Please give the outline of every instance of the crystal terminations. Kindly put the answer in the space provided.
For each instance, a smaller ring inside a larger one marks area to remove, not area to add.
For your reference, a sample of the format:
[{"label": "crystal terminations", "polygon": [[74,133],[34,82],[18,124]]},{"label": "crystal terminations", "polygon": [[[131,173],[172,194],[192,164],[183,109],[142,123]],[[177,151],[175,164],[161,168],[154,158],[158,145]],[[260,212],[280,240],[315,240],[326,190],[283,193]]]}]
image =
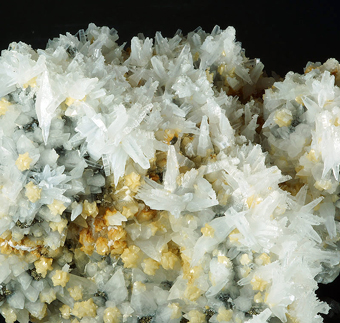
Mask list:
[{"label": "crystal terminations", "polygon": [[184,37],[179,30],[170,40],[157,33],[154,40],[141,36],[132,38],[129,50],[117,44],[118,36],[116,30],[89,24],[87,31],[81,30],[75,35],[67,34],[49,41],[46,50],[34,50],[25,43],[11,43],[9,49],[2,51],[0,62],[0,310],[7,322],[116,322],[193,323],[205,322],[262,323],[269,322],[322,323],[321,313],[327,313],[330,307],[316,298],[317,283],[329,283],[337,277],[340,268],[339,239],[340,91],[339,63],[333,58],[324,63],[308,63],[302,75],[291,72],[283,79],[265,76],[260,60],[247,58],[231,26],[225,30],[215,27],[210,35],[199,28]]}]

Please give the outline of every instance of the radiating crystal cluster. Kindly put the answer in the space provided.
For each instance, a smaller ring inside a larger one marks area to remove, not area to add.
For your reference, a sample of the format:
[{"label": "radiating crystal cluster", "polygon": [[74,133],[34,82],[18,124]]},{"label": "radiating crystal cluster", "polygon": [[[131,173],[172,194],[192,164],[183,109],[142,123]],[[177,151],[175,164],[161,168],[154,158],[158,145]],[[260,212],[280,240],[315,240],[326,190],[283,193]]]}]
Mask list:
[{"label": "radiating crystal cluster", "polygon": [[184,323],[222,322],[243,323],[314,323],[323,322],[320,313],[327,313],[330,307],[316,298],[317,284],[332,282],[340,271],[339,177],[340,151],[340,65],[334,58],[323,64],[308,63],[303,75],[289,72],[284,79],[267,77],[259,59],[247,59],[232,27],[222,30],[216,26],[209,35],[200,28],[184,37],[180,31],[172,38],[165,38],[157,32],[154,40],[140,35],[132,39],[130,48],[117,44],[118,36],[115,30],[90,24],[87,30],[50,40],[45,50],[35,50],[22,42],[10,44],[9,49],[1,52],[0,63],[0,311],[8,323],[19,322]]}]

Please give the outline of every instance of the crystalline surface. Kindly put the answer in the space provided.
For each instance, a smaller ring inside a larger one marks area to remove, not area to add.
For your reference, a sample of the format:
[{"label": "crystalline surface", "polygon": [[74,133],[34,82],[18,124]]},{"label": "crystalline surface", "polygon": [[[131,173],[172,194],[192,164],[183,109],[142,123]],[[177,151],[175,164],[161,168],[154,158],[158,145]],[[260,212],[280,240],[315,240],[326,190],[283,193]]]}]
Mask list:
[{"label": "crystalline surface", "polygon": [[40,322],[81,323],[154,322],[179,323],[187,320],[191,323],[210,322],[256,323],[275,322],[320,323],[330,307],[316,298],[317,283],[330,283],[338,276],[340,267],[339,180],[340,150],[340,64],[333,58],[323,63],[308,63],[303,75],[290,72],[283,79],[267,77],[260,59],[249,59],[235,38],[236,32],[232,26],[222,31],[217,25],[210,34],[199,28],[185,36],[179,31],[170,39],[157,32],[154,39],[141,35],[133,38],[129,50],[118,44],[117,30],[90,24],[87,29],[50,40],[46,49],[35,50],[21,42],[12,44],[0,56],[0,312],[8,322]]}]

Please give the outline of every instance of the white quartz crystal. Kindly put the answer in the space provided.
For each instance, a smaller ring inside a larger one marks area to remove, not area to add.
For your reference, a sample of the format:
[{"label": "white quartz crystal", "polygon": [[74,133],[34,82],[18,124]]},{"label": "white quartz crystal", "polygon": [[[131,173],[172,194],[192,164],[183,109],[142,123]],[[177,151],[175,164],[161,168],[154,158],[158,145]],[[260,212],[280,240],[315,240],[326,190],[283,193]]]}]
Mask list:
[{"label": "white quartz crystal", "polygon": [[132,39],[130,49],[119,44],[117,30],[90,25],[73,36],[69,33],[49,41],[46,49],[35,50],[25,43],[11,43],[8,49],[1,52],[0,63],[0,312],[7,322],[114,323],[163,323],[197,322],[270,323],[282,322],[321,323],[330,306],[318,299],[315,292],[319,283],[331,283],[338,275],[340,270],[339,177],[340,155],[340,64],[333,58],[323,64],[309,62],[302,75],[290,72],[283,78],[267,76],[259,59],[249,59],[236,39],[233,26],[222,31],[217,25],[210,34],[199,28],[185,36],[179,31],[170,39],[157,32],[154,39],[140,35]]}]

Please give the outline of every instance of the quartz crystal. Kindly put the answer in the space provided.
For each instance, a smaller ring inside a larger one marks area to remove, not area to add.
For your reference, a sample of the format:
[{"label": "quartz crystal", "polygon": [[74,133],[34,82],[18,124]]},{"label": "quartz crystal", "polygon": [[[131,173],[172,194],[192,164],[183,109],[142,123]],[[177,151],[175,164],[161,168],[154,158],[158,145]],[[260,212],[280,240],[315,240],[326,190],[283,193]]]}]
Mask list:
[{"label": "quartz crystal", "polygon": [[139,36],[132,38],[130,47],[119,44],[117,30],[89,24],[88,28],[73,35],[69,33],[49,41],[46,48],[35,50],[23,42],[13,43],[0,55],[0,311],[7,323],[20,322],[176,323],[191,322],[276,323],[280,322],[319,323],[323,321],[320,314],[329,312],[329,306],[318,299],[315,292],[319,284],[333,282],[340,270],[339,176],[340,152],[340,64],[333,58],[323,63],[308,63],[303,74],[289,72],[284,78],[267,76],[260,60],[247,58],[231,26],[222,31],[217,25],[210,34],[199,28],[185,36],[179,31],[170,39],[157,32],[154,39]]}]

